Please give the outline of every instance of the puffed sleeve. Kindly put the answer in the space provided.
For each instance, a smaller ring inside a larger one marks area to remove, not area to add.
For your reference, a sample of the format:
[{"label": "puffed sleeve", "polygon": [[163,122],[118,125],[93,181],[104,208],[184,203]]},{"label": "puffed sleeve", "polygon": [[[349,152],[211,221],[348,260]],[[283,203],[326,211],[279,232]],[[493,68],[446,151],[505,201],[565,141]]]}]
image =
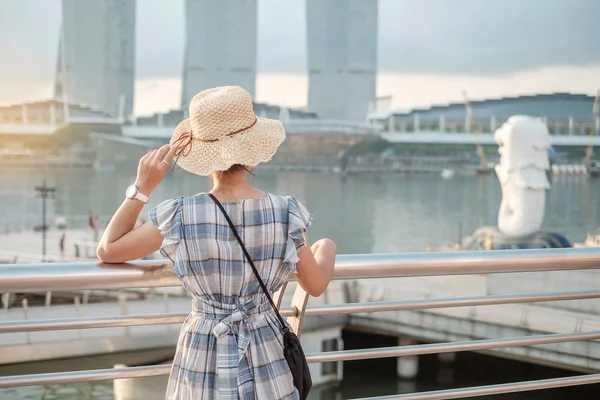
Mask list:
[{"label": "puffed sleeve", "polygon": [[168,257],[171,261],[175,262],[175,257],[177,246],[181,238],[181,215],[180,211],[183,199],[182,196],[164,201],[149,211],[149,217],[153,224],[160,230],[161,234],[164,238],[160,251],[163,256]]},{"label": "puffed sleeve", "polygon": [[307,246],[305,232],[312,224],[313,220],[312,216],[305,206],[293,197],[288,197],[288,235],[286,247],[286,252],[284,262],[289,269],[295,273],[296,271],[296,264],[299,260],[298,253]]}]

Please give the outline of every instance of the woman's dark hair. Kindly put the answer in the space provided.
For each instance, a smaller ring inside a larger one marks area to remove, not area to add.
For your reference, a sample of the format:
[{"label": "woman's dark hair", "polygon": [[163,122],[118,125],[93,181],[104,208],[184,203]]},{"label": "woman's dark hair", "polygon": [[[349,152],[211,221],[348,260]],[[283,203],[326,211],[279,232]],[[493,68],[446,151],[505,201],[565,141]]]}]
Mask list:
[{"label": "woman's dark hair", "polygon": [[220,179],[226,178],[231,175],[242,171],[245,171],[251,175],[254,176],[254,175],[248,167],[244,165],[238,164],[233,164],[228,170],[224,171],[218,171],[214,172],[214,176]]}]

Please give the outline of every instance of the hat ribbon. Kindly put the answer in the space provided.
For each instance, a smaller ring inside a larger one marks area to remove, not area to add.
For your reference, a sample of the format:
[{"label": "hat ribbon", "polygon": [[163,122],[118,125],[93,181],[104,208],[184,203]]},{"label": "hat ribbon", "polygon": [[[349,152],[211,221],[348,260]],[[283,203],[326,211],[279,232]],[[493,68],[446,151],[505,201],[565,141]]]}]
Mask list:
[{"label": "hat ribbon", "polygon": [[176,149],[174,153],[175,159],[172,170],[173,171],[177,163],[180,156],[186,157],[191,152],[192,148],[192,141],[207,142],[216,142],[225,137],[226,137],[241,133],[251,128],[256,124],[258,120],[256,116],[255,117],[254,122],[248,126],[243,128],[227,134],[221,138],[213,139],[201,139],[194,137],[191,130],[187,130],[182,133],[178,139],[173,142],[172,146],[176,146]]}]

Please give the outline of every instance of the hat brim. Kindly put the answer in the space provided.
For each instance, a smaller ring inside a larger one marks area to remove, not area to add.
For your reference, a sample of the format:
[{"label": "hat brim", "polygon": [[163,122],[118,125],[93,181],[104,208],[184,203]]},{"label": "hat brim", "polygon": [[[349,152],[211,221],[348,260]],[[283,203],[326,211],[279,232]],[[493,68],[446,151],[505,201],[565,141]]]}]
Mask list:
[{"label": "hat brim", "polygon": [[[280,121],[257,117],[257,123],[248,130],[210,142],[192,139],[190,150],[183,153],[177,158],[177,165],[189,172],[199,175],[206,176],[218,171],[226,171],[232,166],[237,164],[252,167],[270,161],[285,138],[285,129]],[[172,137],[171,144],[178,140],[183,133],[191,131],[190,120],[186,119],[179,124]]]}]

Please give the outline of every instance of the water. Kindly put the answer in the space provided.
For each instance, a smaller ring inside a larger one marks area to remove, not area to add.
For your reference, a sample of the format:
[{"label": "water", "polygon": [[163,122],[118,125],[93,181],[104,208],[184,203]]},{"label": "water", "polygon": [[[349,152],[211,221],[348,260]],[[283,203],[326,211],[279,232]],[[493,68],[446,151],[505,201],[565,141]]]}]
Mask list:
[{"label": "water", "polygon": [[[436,175],[373,175],[353,176],[343,179],[333,174],[317,174],[257,172],[254,183],[264,191],[293,195],[302,201],[314,215],[315,222],[309,233],[310,238],[330,237],[337,242],[341,253],[418,252],[468,234],[483,225],[495,225],[501,194],[496,176],[459,176],[446,180]],[[110,216],[122,201],[126,187],[135,180],[135,165],[103,173],[87,169],[57,170],[0,170],[0,226],[27,218],[37,220],[41,217],[41,200],[34,197],[34,187],[45,181],[57,188],[56,197],[48,204],[49,214],[70,217],[86,215],[91,209],[96,215]],[[470,373],[474,361],[468,357],[484,357],[461,354],[455,367],[442,367],[434,362],[425,363],[419,377],[411,382],[395,379],[393,366],[380,364],[367,368],[365,362],[354,368],[348,363],[345,381],[339,386],[322,390],[317,398],[324,400],[379,395],[480,384],[495,383],[546,377],[541,367],[526,366],[518,368],[519,363],[486,358],[490,372],[484,380],[479,374]],[[598,208],[594,200],[600,196],[600,180],[592,180],[579,176],[562,176],[554,179],[552,190],[547,194],[546,217],[543,229],[562,233],[573,242],[582,242],[587,233],[598,230]],[[172,196],[193,194],[209,189],[209,181],[177,170],[168,176],[151,196],[150,207]],[[68,385],[49,388],[45,399],[112,399],[112,383]],[[40,388],[23,388],[0,392],[0,399],[40,399]],[[549,391],[500,397],[506,399],[547,399]],[[562,397],[553,392],[553,399],[587,398],[582,389],[581,396],[564,392]],[[85,219],[72,219],[74,225],[85,226]],[[361,382],[359,387],[352,382]]]},{"label": "water", "polygon": [[[258,172],[253,182],[264,191],[293,195],[302,201],[314,215],[315,222],[309,233],[310,238],[331,237],[336,241],[342,253],[417,252],[470,233],[482,225],[496,225],[497,212],[501,198],[501,191],[495,176],[457,176],[446,181],[437,175],[371,175],[353,176],[343,179],[334,174],[281,173]],[[48,203],[49,214],[84,217],[91,210],[97,215],[110,216],[123,200],[126,187],[135,180],[135,167],[105,173],[78,169],[46,171],[8,170],[0,172],[0,231],[3,223],[25,217],[41,222],[41,199],[34,197],[34,187],[41,184],[43,179],[57,188],[56,198]],[[600,195],[600,181],[574,175],[557,177],[548,193],[544,229],[564,233],[572,242],[582,241],[588,232],[598,230],[598,208],[595,201]],[[207,179],[177,170],[166,178],[151,196],[150,207],[169,197],[194,194],[209,189],[209,183]],[[76,226],[85,227],[85,218],[73,221]],[[147,206],[140,217],[147,218]]]}]

